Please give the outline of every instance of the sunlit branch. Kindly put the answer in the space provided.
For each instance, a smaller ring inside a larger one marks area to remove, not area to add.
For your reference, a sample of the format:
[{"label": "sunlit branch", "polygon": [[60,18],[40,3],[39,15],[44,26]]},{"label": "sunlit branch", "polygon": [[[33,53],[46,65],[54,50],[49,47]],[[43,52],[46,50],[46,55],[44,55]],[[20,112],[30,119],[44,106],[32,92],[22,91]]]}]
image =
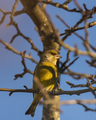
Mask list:
[{"label": "sunlit branch", "polygon": [[72,12],[79,12],[80,14],[80,10],[75,9],[77,8],[69,9],[67,5],[67,4],[71,2],[72,1],[70,0],[70,2],[65,2],[62,4],[57,3],[50,1],[41,0],[37,0],[37,1],[47,4],[49,4],[58,8],[61,8],[67,11]]},{"label": "sunlit branch", "polygon": [[[63,74],[65,74],[69,75],[75,79],[78,79],[76,80],[85,78],[92,79],[93,79],[93,75],[89,74],[80,73],[72,71],[68,68],[68,72],[63,72]],[[96,76],[95,77],[96,79]]]},{"label": "sunlit branch", "polygon": [[[88,107],[81,102],[77,104],[80,105],[84,107],[85,109],[85,111],[92,111],[96,112],[96,109],[93,109]],[[96,99],[94,100],[89,100],[88,103],[89,101],[88,105],[89,104],[93,101],[93,103],[94,103]],[[85,100],[84,102],[86,102]]]},{"label": "sunlit branch", "polygon": [[76,47],[75,48],[70,46],[67,44],[66,44],[62,41],[58,41],[59,44],[66,49],[71,50],[69,51],[75,52],[76,55],[83,55],[93,57],[93,58],[96,57],[96,53],[95,52],[87,51],[83,51],[79,49]]},{"label": "sunlit branch", "polygon": [[69,85],[70,85],[71,88],[80,87],[88,87],[89,85],[96,84],[96,81],[92,81],[88,84],[89,83],[84,84],[80,84],[76,85],[72,83],[71,83],[68,81],[65,82]]},{"label": "sunlit branch", "polygon": [[[0,23],[1,25],[4,21],[6,17],[6,15],[11,14],[13,13],[11,11],[7,12],[0,8],[0,10],[3,14],[3,18],[2,16]],[[25,10],[23,9],[19,11],[15,11],[14,16],[21,15],[19,14],[25,13]]]},{"label": "sunlit branch", "polygon": [[[91,92],[92,91],[96,91],[96,87],[92,88],[79,90],[74,91],[76,90],[73,91],[66,91],[61,89],[57,89],[55,90],[54,88],[54,92],[49,92],[50,95],[65,95],[63,94],[70,95],[75,95],[73,94],[79,95],[83,93]],[[42,93],[35,91],[37,90],[28,89],[24,90],[26,89],[10,89],[4,88],[0,88],[0,91],[5,91],[14,93],[15,92],[22,92],[35,93],[41,94]]]},{"label": "sunlit branch", "polygon": [[[84,29],[85,27],[74,28],[74,27],[70,28],[70,26],[59,15],[56,15],[56,16],[62,23],[65,24],[66,27],[70,29],[67,29],[68,31],[70,31],[70,34],[68,34],[62,38],[62,41],[64,41],[68,36],[71,35],[71,31],[74,31],[74,32],[72,32],[74,34],[78,37],[84,42],[86,40],[83,37],[76,33],[74,30],[78,31],[77,30]],[[94,25],[96,25],[96,21],[93,21],[93,22],[87,24],[88,27],[90,28],[90,27],[93,27]],[[96,52],[96,48],[95,48],[91,44],[88,45]],[[59,35],[65,35],[66,34],[66,32]],[[73,29],[71,30],[71,29]]]},{"label": "sunlit branch", "polygon": [[[22,52],[20,52],[13,48],[11,45],[4,41],[0,39],[0,44],[1,42],[4,46],[5,44],[6,49],[10,50],[11,51],[16,54],[21,55],[22,55]],[[25,54],[25,58],[26,58],[30,60],[35,63],[38,63],[38,61],[37,61],[34,59],[33,59],[31,55],[29,55]]]},{"label": "sunlit branch", "polygon": [[96,99],[93,99],[89,100],[72,100],[60,101],[61,102],[49,100],[42,101],[39,103],[52,104],[57,104],[55,103],[62,105],[66,105],[79,104],[95,104],[96,103]]},{"label": "sunlit branch", "polygon": [[24,60],[25,56],[26,51],[25,50],[22,54],[22,61],[21,62],[24,67],[23,72],[24,70],[24,72],[20,74],[16,74],[14,79],[15,81],[18,77],[22,77],[21,78],[27,73],[33,74],[35,73],[27,69],[26,65],[25,64],[25,58]]}]

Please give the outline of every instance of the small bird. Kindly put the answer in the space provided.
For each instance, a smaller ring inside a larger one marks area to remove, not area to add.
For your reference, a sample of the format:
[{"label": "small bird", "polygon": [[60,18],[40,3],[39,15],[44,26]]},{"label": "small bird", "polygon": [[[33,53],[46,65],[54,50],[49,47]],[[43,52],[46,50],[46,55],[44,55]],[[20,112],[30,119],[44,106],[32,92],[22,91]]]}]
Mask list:
[{"label": "small bird", "polygon": [[[46,50],[48,51],[44,51],[41,55],[40,60],[35,69],[33,77],[33,89],[37,89],[39,88],[34,81],[35,77],[37,77],[40,83],[43,85],[45,91],[46,90],[48,92],[53,90],[54,87],[56,82],[57,74],[57,70],[56,65],[57,59],[61,58],[61,56],[54,50]],[[25,115],[31,114],[32,118],[34,116],[35,110],[39,102],[43,97],[44,96],[36,93],[34,93],[33,96],[34,97],[33,101],[30,106],[28,110],[26,111]]]}]

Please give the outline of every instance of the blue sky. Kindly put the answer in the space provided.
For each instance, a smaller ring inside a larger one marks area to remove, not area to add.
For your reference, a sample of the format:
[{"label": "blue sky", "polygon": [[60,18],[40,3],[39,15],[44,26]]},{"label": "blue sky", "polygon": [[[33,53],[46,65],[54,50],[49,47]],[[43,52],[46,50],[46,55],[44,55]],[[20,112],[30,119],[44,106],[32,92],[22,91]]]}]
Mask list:
[{"label": "blue sky", "polygon": [[[24,77],[22,78],[18,78],[18,79],[14,81],[14,75],[23,72],[23,67],[21,63],[21,56],[17,55],[6,49],[5,50],[5,46],[0,43],[0,88],[2,88],[23,89],[24,84],[25,85],[29,88],[32,88],[32,75],[28,74],[24,75]],[[42,118],[42,105],[38,105],[36,110],[35,115],[32,119],[30,115],[25,115],[25,111],[27,110],[31,103],[33,99],[33,98],[32,94],[28,93],[13,93],[12,96],[8,96],[9,92],[0,92],[0,119],[3,120],[9,119],[12,120],[37,120],[41,118]],[[74,26],[77,21],[81,18],[81,14],[74,13],[68,12],[62,9],[58,9],[49,5],[48,5],[46,9],[50,15],[55,26],[59,31],[61,33],[63,33],[65,29],[67,29],[65,25],[60,22],[56,17],[56,14],[60,15],[63,20],[70,26]],[[94,112],[85,112],[83,107],[79,105],[62,105],[60,109],[64,111],[63,112],[60,116],[61,120],[65,120],[63,119],[70,120],[68,119],[77,120],[86,120],[91,120],[89,119],[95,120],[96,118],[96,113]],[[20,29],[22,33],[31,38],[36,46],[41,50],[43,50],[43,46],[38,34],[35,30],[35,26],[31,19],[25,14],[24,14],[14,17],[14,19],[18,24]],[[89,57],[85,56],[79,56],[79,58],[70,68],[71,70],[82,73],[95,74],[96,70],[88,65],[85,61],[86,60],[91,60]],[[30,45],[26,40],[21,37],[17,37],[11,45],[16,49],[19,51],[22,51],[27,50],[26,54],[27,54],[31,53],[32,57],[37,60],[39,61],[39,58],[37,54],[34,50],[32,50]],[[0,39],[1,39],[9,43],[13,35],[16,34],[16,29],[12,26],[6,28],[5,26],[9,23],[10,19],[8,14],[3,24],[1,25],[0,26]],[[73,78],[66,75],[62,75],[61,78],[61,82],[60,87],[65,90],[77,90],[82,88],[71,88],[66,84],[66,80],[75,84],[86,83],[86,79],[74,80]],[[73,95],[72,96],[66,95],[62,95],[60,96],[60,100],[82,99],[92,99],[95,97],[90,93],[84,93],[79,96]],[[81,40],[77,37],[74,35],[70,35],[65,42],[66,43],[73,47],[76,43],[77,44],[79,49],[84,50],[85,50]],[[12,7],[14,3],[14,0],[10,0],[6,1],[7,0],[1,0],[0,3],[0,8],[1,8],[6,11],[11,11]],[[95,48],[96,42],[95,40],[96,36],[96,26],[92,27],[94,28],[87,29],[89,30],[89,41]],[[96,5],[96,1],[94,0],[78,0],[79,4],[83,7],[83,3],[85,3],[90,10],[93,6]],[[36,64],[31,62],[32,61],[25,59],[26,65],[29,70],[34,71]],[[66,60],[66,56],[67,50],[61,47],[61,51],[60,55],[62,56],[61,60],[64,61]],[[68,5],[70,9],[76,7],[73,2]],[[85,37],[84,29],[78,32],[78,33],[84,37]],[[17,10],[21,10],[23,8],[19,1],[18,7],[17,5]],[[70,56],[70,62],[75,58],[73,53],[71,53]],[[87,21],[91,22],[96,20],[96,15],[92,15],[95,17]],[[89,105],[89,107],[94,108],[96,108],[96,105]],[[0,20],[3,14],[0,11]],[[61,0],[58,2],[62,3],[66,0]],[[55,3],[59,0],[54,0]],[[85,24],[83,23],[80,25],[82,26]]]}]

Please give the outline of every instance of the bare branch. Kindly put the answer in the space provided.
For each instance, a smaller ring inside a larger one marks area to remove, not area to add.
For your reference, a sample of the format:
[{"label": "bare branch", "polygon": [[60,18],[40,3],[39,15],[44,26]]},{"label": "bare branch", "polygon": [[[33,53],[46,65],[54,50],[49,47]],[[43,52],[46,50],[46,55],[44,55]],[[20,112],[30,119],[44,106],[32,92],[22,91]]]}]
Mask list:
[{"label": "bare branch", "polygon": [[17,92],[21,92],[34,93],[38,93],[38,91],[37,90],[27,89],[12,89],[4,88],[0,88],[0,91],[5,91],[10,92],[9,95],[10,97],[12,93]]},{"label": "bare branch", "polygon": [[[55,104],[66,105],[79,104],[95,104],[96,103],[96,99],[93,99],[89,100],[74,100],[60,101],[61,102],[49,100],[42,101],[39,103],[51,104]],[[95,111],[96,111],[96,110],[95,109]]]},{"label": "bare branch", "polygon": [[[22,52],[20,52],[13,48],[11,45],[4,41],[0,39],[0,44],[1,42],[4,46],[5,44],[6,49],[10,50],[11,51],[16,54],[21,55],[22,55]],[[26,55],[25,53],[25,58],[26,58],[37,64],[39,62],[37,61],[34,59],[33,59],[31,55]]]},{"label": "bare branch", "polygon": [[0,23],[1,25],[4,21],[7,14],[11,14],[11,12],[6,12],[2,9],[0,7],[0,11],[3,13],[3,17],[1,19]]},{"label": "bare branch", "polygon": [[70,51],[68,51],[66,61],[63,63],[62,64],[61,68],[65,67],[66,63],[71,59],[69,57]]},{"label": "bare branch", "polygon": [[[84,29],[86,27],[73,28],[75,27],[70,28],[70,26],[58,15],[55,16],[70,29],[67,30],[70,31],[72,31],[73,35],[74,34],[82,40],[83,40],[84,43],[85,39],[81,36],[75,32],[73,32],[74,30],[78,31],[76,30]],[[87,24],[87,25],[89,28],[94,26],[95,24],[96,26],[96,21],[94,21],[92,22]],[[63,41],[70,35],[72,34],[68,34],[62,38],[62,42]],[[89,45],[96,53],[96,48],[94,48],[90,43]],[[59,35],[61,35],[61,36],[66,34],[66,32]],[[70,33],[72,32],[68,32]]]},{"label": "bare branch", "polygon": [[77,8],[69,9],[67,5],[67,4],[71,2],[73,0],[70,0],[68,3],[67,0],[65,0],[67,1],[62,4],[57,3],[50,1],[41,0],[37,0],[37,1],[47,4],[49,4],[58,8],[62,8],[63,9],[70,12],[77,12],[77,13],[81,11],[76,9]]},{"label": "bare branch", "polygon": [[[96,87],[92,88],[79,90],[74,91],[76,90],[73,91],[67,91],[60,89],[59,90],[57,89],[55,90],[54,88],[54,92],[49,92],[50,95],[65,95],[63,94],[70,95],[75,95],[73,94],[79,95],[83,93],[91,92],[92,91],[96,91]],[[35,93],[39,93],[35,90],[29,89],[24,90],[26,89],[10,89],[4,88],[0,88],[0,91],[4,91],[13,92],[11,93],[16,92],[22,92]],[[39,94],[41,94],[40,92]]]},{"label": "bare branch", "polygon": [[85,61],[91,66],[96,68],[96,64],[93,63],[95,62],[90,62],[87,60]]},{"label": "bare branch", "polygon": [[22,78],[26,73],[34,74],[35,73],[27,69],[26,65],[25,64],[25,59],[24,61],[26,51],[25,50],[22,54],[22,61],[21,62],[24,67],[23,72],[24,70],[24,72],[20,74],[16,74],[14,79],[15,81],[18,77]]},{"label": "bare branch", "polygon": [[[87,28],[90,28],[96,25],[96,21],[92,21],[94,22],[91,22],[87,24],[86,25],[86,26],[81,27],[76,28],[78,27],[72,27],[68,29],[65,30],[65,33],[62,34],[71,33],[72,33],[76,31],[80,30],[85,29],[85,28],[87,25]],[[76,33],[74,33],[74,34],[75,34]],[[84,40],[85,40],[85,39],[84,38]]]},{"label": "bare branch", "polygon": [[[22,31],[20,31],[18,26],[17,23],[13,22],[11,23],[10,23],[11,25],[12,23],[13,27],[14,25],[17,31],[17,34],[14,35],[11,40],[10,43],[12,43],[15,38],[20,35],[21,36],[31,44],[31,48],[37,52],[40,52],[40,50],[35,46],[33,42],[30,38],[25,36],[25,35],[20,32]],[[9,25],[9,24],[8,23],[8,25]]]},{"label": "bare branch", "polygon": [[10,17],[12,20],[15,12],[15,10],[16,8],[19,0],[15,0],[15,2],[12,8],[12,12],[10,16]]},{"label": "bare branch", "polygon": [[77,48],[72,47],[67,44],[66,44],[62,41],[58,41],[59,44],[66,49],[67,49],[71,51],[76,53],[76,55],[83,55],[92,57],[92,58],[96,57],[96,53],[91,51],[84,51],[80,50]]},{"label": "bare branch", "polygon": [[71,88],[80,87],[89,87],[89,85],[96,84],[96,81],[92,81],[88,84],[89,83],[84,84],[80,84],[76,85],[72,83],[71,83],[68,81],[65,82],[69,85],[70,85]]},{"label": "bare branch", "polygon": [[[76,80],[80,79],[87,78],[92,80],[94,75],[81,73],[76,72],[72,71],[68,68],[67,70],[69,71],[67,72],[64,71],[63,74],[67,74],[74,78],[74,79],[78,79]],[[95,77],[96,79],[96,76]]]},{"label": "bare branch", "polygon": [[0,8],[0,10],[3,14],[3,18],[2,16],[0,23],[1,24],[4,22],[6,15],[11,14],[11,18],[13,18],[13,16],[15,16],[19,15],[23,13],[25,13],[25,9],[23,9],[19,11],[17,11],[15,12],[16,7],[18,3],[18,0],[16,0],[13,6],[12,11],[11,13],[11,11],[7,12],[4,11],[4,10]]},{"label": "bare branch", "polygon": [[64,71],[76,61],[79,57],[76,58],[67,66],[62,70]]},{"label": "bare branch", "polygon": [[[82,103],[80,102],[81,103],[77,103],[85,108],[85,111],[92,111],[96,112],[96,109],[92,109],[88,107]],[[94,101],[93,99],[91,102]],[[96,99],[95,98],[95,100],[96,100]],[[90,105],[90,102],[89,103]]]}]

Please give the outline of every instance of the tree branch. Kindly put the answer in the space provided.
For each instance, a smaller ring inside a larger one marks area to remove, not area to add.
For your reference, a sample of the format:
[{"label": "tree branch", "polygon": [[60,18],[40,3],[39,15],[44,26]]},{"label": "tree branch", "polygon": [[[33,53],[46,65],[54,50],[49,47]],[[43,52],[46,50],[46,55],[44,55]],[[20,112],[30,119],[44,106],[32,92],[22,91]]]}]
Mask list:
[{"label": "tree branch", "polygon": [[16,74],[14,79],[15,81],[18,77],[22,78],[26,73],[34,74],[35,73],[27,69],[26,65],[25,64],[25,59],[24,61],[26,51],[25,50],[22,54],[22,61],[21,62],[24,67],[23,72],[24,70],[24,72],[20,74]]},{"label": "tree branch", "polygon": [[[66,91],[61,89],[57,90],[59,89],[54,90],[54,92],[49,92],[49,95],[54,95],[52,96],[57,95],[65,95],[63,94],[70,95],[75,95],[73,94],[79,95],[83,93],[91,92],[92,91],[96,91],[96,87],[92,88],[79,90],[74,91],[76,90],[73,91]],[[30,89],[28,89],[24,90],[26,89],[12,89],[4,88],[0,88],[0,91],[5,91],[14,93],[15,92],[26,92],[31,93],[35,93],[42,94],[37,92],[39,91],[36,90]]]},{"label": "tree branch", "polygon": [[57,3],[50,1],[41,0],[37,0],[37,1],[47,4],[49,4],[55,7],[64,9],[65,10],[71,12],[77,12],[77,13],[81,11],[76,9],[77,8],[69,9],[67,5],[67,4],[71,2],[73,0],[69,0],[69,1],[68,3],[67,0],[66,1],[66,2],[65,2],[62,4]]},{"label": "tree branch", "polygon": [[[23,52],[20,52],[13,48],[11,45],[4,41],[0,39],[0,44],[1,42],[4,46],[5,44],[6,49],[10,50],[11,51],[16,54],[20,55],[21,57],[22,53]],[[26,55],[25,53],[25,58],[26,58],[37,64],[39,62],[37,61],[34,59],[33,59],[31,55]]]}]

